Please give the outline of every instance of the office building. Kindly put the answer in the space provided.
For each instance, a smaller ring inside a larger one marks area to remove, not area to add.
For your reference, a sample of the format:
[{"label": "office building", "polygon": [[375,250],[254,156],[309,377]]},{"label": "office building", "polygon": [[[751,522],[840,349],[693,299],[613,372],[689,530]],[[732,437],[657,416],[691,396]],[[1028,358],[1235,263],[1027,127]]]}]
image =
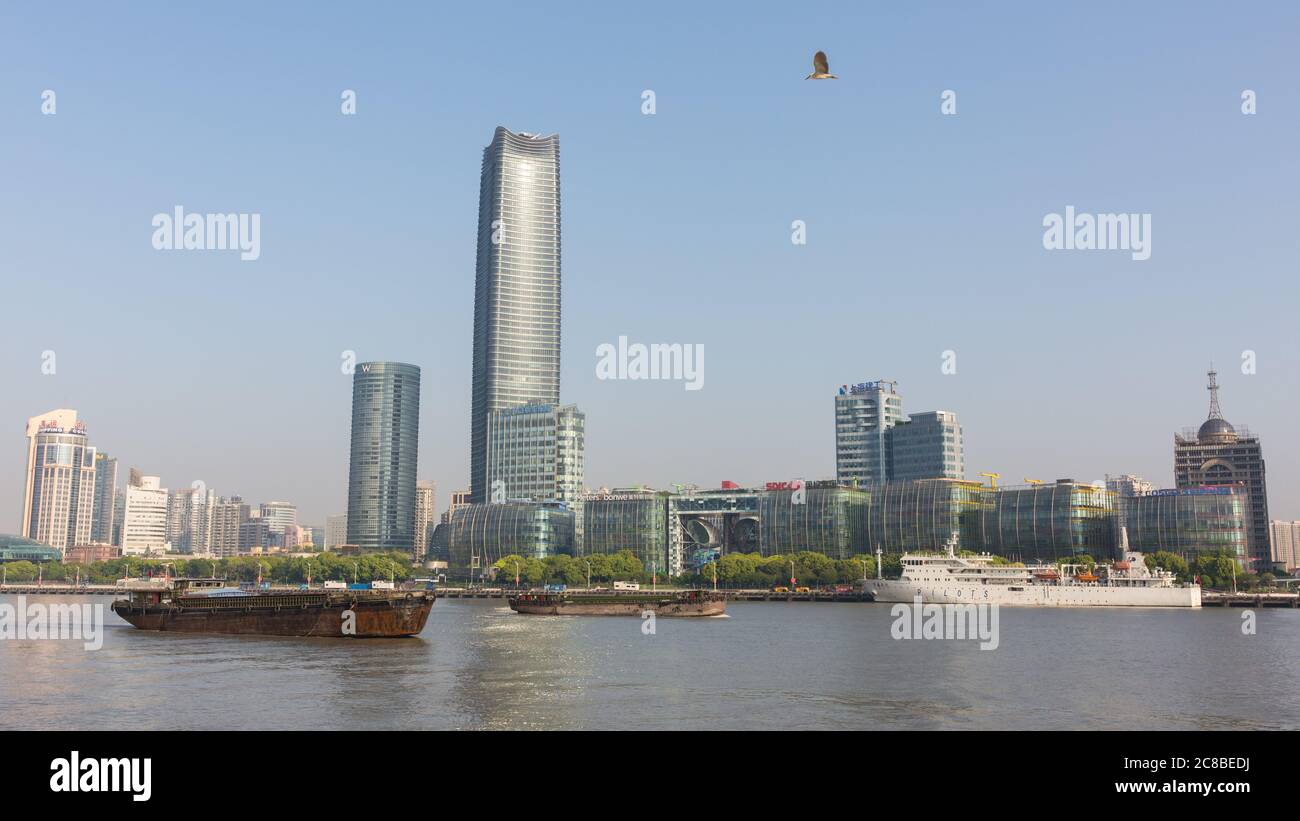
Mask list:
[{"label": "office building", "polygon": [[1242,486],[1231,486],[1152,490],[1127,497],[1121,507],[1123,513],[1119,521],[1125,526],[1130,549],[1146,553],[1168,551],[1192,560],[1196,554],[1226,552],[1243,563],[1247,558],[1248,529],[1246,515],[1249,502],[1247,493]]},{"label": "office building", "polygon": [[167,540],[173,551],[193,556],[206,556],[211,554],[212,517],[217,498],[214,492],[206,489],[201,483],[195,483],[195,486],[169,492],[167,531]]},{"label": "office building", "polygon": [[1300,521],[1275,521],[1270,522],[1271,552],[1271,561],[1274,567],[1282,569],[1289,573],[1293,573],[1300,568]]},{"label": "office building", "polygon": [[555,555],[574,553],[575,513],[557,502],[506,502],[494,504],[472,504],[457,510],[448,526],[448,547],[452,572],[480,578],[499,559],[510,554],[540,559]]},{"label": "office building", "polygon": [[886,433],[889,455],[889,477],[893,482],[939,478],[960,480],[965,478],[964,447],[962,428],[953,412],[945,411],[932,411],[909,415],[908,420],[898,422]]},{"label": "office building", "polygon": [[522,405],[559,405],[560,397],[561,287],[561,223],[558,136],[542,137],[498,128],[484,152],[481,168],[474,310],[471,413],[471,500],[476,503],[489,503],[488,466],[488,423],[490,413]]},{"label": "office building", "polygon": [[348,501],[348,542],[363,551],[398,551],[410,556],[415,546],[416,489],[420,396],[420,369],[414,365],[392,362],[359,363],[354,371]]},{"label": "office building", "polygon": [[220,558],[232,557],[240,554],[241,540],[241,526],[250,519],[250,507],[238,496],[220,499],[212,506],[211,531],[209,546],[212,554]]},{"label": "office building", "polygon": [[327,517],[325,529],[324,544],[324,550],[332,550],[343,544],[347,544],[347,514],[339,514]]}]

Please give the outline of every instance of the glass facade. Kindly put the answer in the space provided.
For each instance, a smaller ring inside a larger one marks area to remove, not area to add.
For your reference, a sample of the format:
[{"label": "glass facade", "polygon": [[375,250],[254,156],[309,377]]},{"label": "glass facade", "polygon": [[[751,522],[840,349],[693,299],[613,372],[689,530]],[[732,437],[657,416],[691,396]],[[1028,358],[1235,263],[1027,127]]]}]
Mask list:
[{"label": "glass facade", "polygon": [[[980,550],[1020,561],[1049,561],[1085,553],[1102,562],[1115,557],[1117,540],[1115,493],[1103,487],[1066,481],[1053,483],[988,490],[987,504],[979,505],[976,514],[963,529],[963,548]],[[969,542],[965,537],[968,531],[972,538]]]},{"label": "glass facade", "polygon": [[112,544],[115,525],[115,495],[117,487],[117,460],[102,452],[97,452],[95,458],[95,485],[90,542],[101,544]]},{"label": "glass facade", "polygon": [[347,522],[347,541],[363,550],[394,550],[411,554],[414,544],[420,389],[420,369],[414,365],[390,362],[358,363],[354,372]]},{"label": "glass facade", "polygon": [[27,478],[31,494],[30,517],[26,524],[26,533],[35,540],[61,550],[90,543],[95,499],[95,449],[88,445],[84,429],[78,425],[69,429],[47,426],[34,438],[32,474]]},{"label": "glass facade", "polygon": [[910,415],[908,421],[898,423],[888,431],[890,468],[889,478],[894,481],[938,478],[965,479],[963,432],[955,414],[947,411],[934,411]]},{"label": "glass facade", "polygon": [[471,501],[484,504],[490,500],[487,472],[488,417],[491,412],[528,404],[559,405],[561,317],[561,234],[558,136],[541,137],[497,127],[492,143],[484,149],[481,171],[476,276],[471,411]]},{"label": "glass facade", "polygon": [[1233,486],[1159,490],[1139,494],[1126,499],[1126,513],[1124,518],[1130,549],[1144,552],[1167,551],[1186,556],[1194,554],[1225,550],[1243,560],[1248,558],[1249,529],[1248,524],[1249,496],[1245,488]]},{"label": "glass facade", "polygon": [[490,566],[502,557],[513,554],[540,559],[555,555],[574,554],[575,513],[559,503],[508,502],[499,504],[473,504],[457,509],[452,515],[448,526],[447,541],[451,569],[456,571],[479,570]]},{"label": "glass facade", "polygon": [[805,486],[802,490],[788,489],[763,491],[758,498],[760,552],[766,556],[803,551],[819,552],[835,559],[846,559],[857,553],[869,552],[866,548],[871,495],[868,491],[832,485]]},{"label": "glass facade", "polygon": [[648,567],[666,568],[668,535],[667,495],[653,492],[633,492],[629,493],[594,494],[583,497],[582,506],[583,535],[582,554],[610,554],[629,549]]},{"label": "glass facade", "polygon": [[955,532],[959,534],[960,549],[979,551],[985,549],[978,530],[979,514],[988,507],[990,490],[977,482],[959,480],[930,479],[915,481],[890,482],[870,486],[870,504],[865,548],[872,553],[878,547],[885,553],[920,552],[942,552]]},{"label": "glass facade", "polygon": [[[487,483],[490,501],[517,500],[578,502],[583,490],[584,472],[583,458],[585,417],[575,406],[525,405],[488,414]],[[500,487],[501,498],[493,498],[493,487]]]}]

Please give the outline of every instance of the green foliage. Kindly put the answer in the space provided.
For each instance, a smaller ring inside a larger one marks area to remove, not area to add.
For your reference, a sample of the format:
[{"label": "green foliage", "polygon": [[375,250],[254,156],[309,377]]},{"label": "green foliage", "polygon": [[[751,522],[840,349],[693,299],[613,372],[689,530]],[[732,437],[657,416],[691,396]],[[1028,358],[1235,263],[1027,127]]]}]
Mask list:
[{"label": "green foliage", "polygon": [[[623,550],[613,554],[594,554],[580,557],[560,555],[539,559],[511,554],[495,562],[497,584],[514,586],[517,574],[520,586],[531,587],[547,584],[564,584],[568,586],[586,586],[589,569],[591,584],[596,585],[619,581],[651,582],[651,573],[631,550]],[[658,575],[661,581],[667,579],[661,570]]]},{"label": "green foliage", "polygon": [[[685,576],[681,581],[692,586],[710,586],[713,581],[716,566],[718,587],[737,588],[766,588],[789,585],[792,560],[797,586],[819,587],[835,584],[849,584],[862,579],[865,573],[868,578],[876,577],[875,558],[864,553],[848,559],[837,560],[816,552],[802,551],[794,554],[764,557],[757,553],[728,553],[715,562],[704,565],[698,573]],[[898,556],[885,555],[885,575],[896,574],[902,570]]]}]

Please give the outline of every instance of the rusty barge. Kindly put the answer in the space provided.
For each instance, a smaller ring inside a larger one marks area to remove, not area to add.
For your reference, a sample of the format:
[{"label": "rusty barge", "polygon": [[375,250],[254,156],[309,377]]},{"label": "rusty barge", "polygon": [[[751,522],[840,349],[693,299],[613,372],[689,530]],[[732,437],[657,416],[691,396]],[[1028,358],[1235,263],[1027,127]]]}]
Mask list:
[{"label": "rusty barge", "polygon": [[666,591],[639,591],[594,590],[590,591],[533,592],[518,594],[509,598],[509,607],[517,613],[540,615],[590,615],[641,616],[652,611],[656,616],[679,617],[719,616],[725,614],[726,598],[721,594],[700,590]]},{"label": "rusty barge", "polygon": [[113,602],[112,611],[138,629],[171,632],[317,637],[400,637],[416,635],[423,630],[435,599],[433,592],[424,590],[332,590],[310,589],[250,590],[228,587],[223,579],[131,579],[119,582],[118,591],[126,596]]}]

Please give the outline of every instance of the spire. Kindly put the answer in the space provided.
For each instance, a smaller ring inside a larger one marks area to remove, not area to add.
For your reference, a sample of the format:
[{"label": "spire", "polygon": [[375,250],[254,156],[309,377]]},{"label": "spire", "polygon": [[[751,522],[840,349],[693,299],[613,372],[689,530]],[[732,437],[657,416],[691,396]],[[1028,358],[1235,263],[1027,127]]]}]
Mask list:
[{"label": "spire", "polygon": [[1217,373],[1212,363],[1207,375],[1209,379],[1208,388],[1210,392],[1210,398],[1209,419],[1223,419],[1219,403],[1218,395]]}]

